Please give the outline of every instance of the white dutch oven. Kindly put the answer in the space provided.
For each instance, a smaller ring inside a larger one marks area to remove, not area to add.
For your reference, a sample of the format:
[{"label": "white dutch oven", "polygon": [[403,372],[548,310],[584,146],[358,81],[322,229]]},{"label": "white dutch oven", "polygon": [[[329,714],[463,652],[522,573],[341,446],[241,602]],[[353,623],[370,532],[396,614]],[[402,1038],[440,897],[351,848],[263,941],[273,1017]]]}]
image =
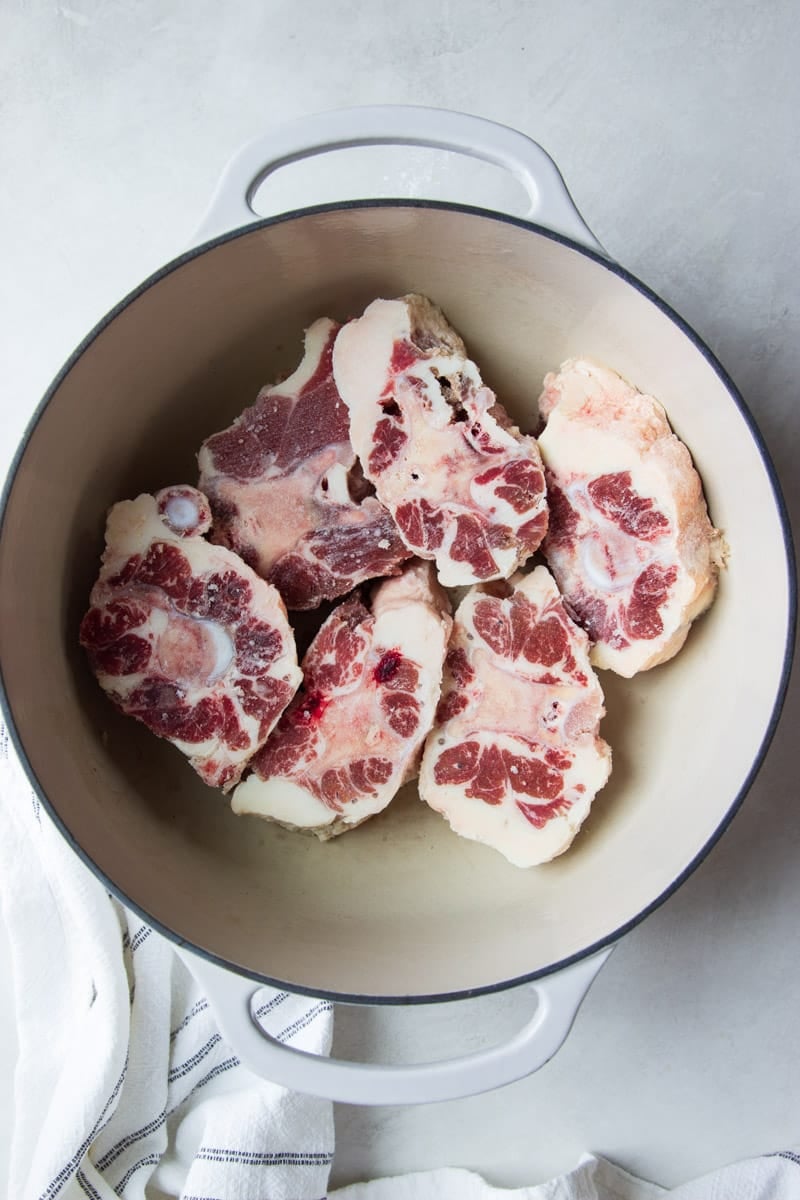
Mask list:
[{"label": "white dutch oven", "polygon": [[[398,1103],[443,1100],[493,1088],[537,1070],[560,1046],[586,991],[616,940],[675,890],[719,838],[753,779],[775,727],[788,675],[795,599],[790,538],[778,486],[753,420],[723,370],[693,332],[644,286],[604,256],[544,150],[517,132],[465,115],[412,108],[378,108],[331,113],[301,121],[244,148],[228,165],[193,249],[147,280],[89,335],[55,381],[31,423],[6,485],[0,552],[0,655],[7,722],[32,782],[68,841],[110,888],[175,942],[212,1001],[224,1036],[250,1068],[290,1087],[349,1102]],[[409,786],[380,817],[328,845],[230,812],[225,801],[198,781],[178,753],[111,709],[90,676],[76,637],[97,565],[105,511],[115,500],[196,477],[194,454],[201,440],[252,401],[260,385],[296,363],[303,328],[322,313],[345,319],[375,297],[425,292],[443,307],[500,397],[523,426],[531,427],[541,377],[571,354],[594,356],[661,400],[701,471],[714,522],[724,530],[732,552],[716,602],[676,660],[630,682],[604,674],[608,714],[602,730],[614,748],[615,772],[570,853],[540,869],[518,871],[489,849],[456,838]],[[261,983],[365,1005],[454,999],[529,984],[536,1012],[511,1042],[455,1061],[406,1067],[362,1065],[315,1058],[267,1040],[250,1014]],[[527,220],[446,203],[379,201],[323,206],[260,221],[249,206],[259,181],[283,164],[337,147],[388,143],[454,150],[501,165],[518,178],[531,200]]]}]

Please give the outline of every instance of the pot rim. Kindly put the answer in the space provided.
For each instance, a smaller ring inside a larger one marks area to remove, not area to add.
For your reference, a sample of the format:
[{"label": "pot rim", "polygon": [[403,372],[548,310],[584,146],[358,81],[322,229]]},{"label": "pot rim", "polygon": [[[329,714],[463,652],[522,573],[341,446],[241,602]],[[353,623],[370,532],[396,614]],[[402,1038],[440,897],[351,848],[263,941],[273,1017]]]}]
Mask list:
[{"label": "pot rim", "polygon": [[473,988],[433,994],[391,995],[350,994],[286,983],[233,962],[180,936],[127,895],[82,848],[40,785],[17,730],[0,662],[0,708],[12,743],[34,793],[67,843],[99,881],[125,906],[174,944],[251,981],[295,994],[345,1003],[385,1006],[447,1002],[505,991],[553,974],[617,942],[663,904],[701,864],[725,832],[741,806],[762,765],[779,723],[788,687],[794,653],[797,600],[796,558],[788,512],[772,459],[750,409],[729,375],[703,339],[666,301],[619,263],[568,237],[529,220],[472,205],[412,198],[375,198],[326,203],[293,210],[254,221],[196,245],[164,264],[127,294],[97,322],[64,363],[33,412],[12,459],[0,495],[0,542],[2,539],[8,502],[28,444],[45,410],[76,363],[102,333],[131,304],[162,279],[207,251],[261,229],[289,221],[326,213],[377,208],[413,208],[443,210],[499,221],[539,234],[601,264],[656,306],[693,344],[719,378],[743,418],[766,471],[782,533],[787,570],[788,614],[781,675],[764,736],[744,781],[713,832],[681,873],[652,901],[623,924],[581,950],[547,966],[513,978]]}]

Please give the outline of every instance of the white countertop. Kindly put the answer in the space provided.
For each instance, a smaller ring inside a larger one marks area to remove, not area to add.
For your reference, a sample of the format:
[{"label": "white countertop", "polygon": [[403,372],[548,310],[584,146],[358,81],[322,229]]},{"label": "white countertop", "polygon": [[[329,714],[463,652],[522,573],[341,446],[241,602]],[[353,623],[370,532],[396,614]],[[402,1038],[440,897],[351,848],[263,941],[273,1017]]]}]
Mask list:
[{"label": "white countertop", "polygon": [[[135,284],[185,246],[229,153],[268,126],[311,111],[362,103],[422,103],[471,111],[523,129],[551,151],[588,223],[609,252],[666,298],[708,341],[746,397],[772,451],[791,512],[797,517],[800,350],[797,235],[800,183],[795,6],[785,0],[767,5],[738,0],[652,4],[477,0],[357,4],[147,0],[131,5],[100,0],[4,5],[0,20],[0,163],[1,469],[34,406],[62,362],[98,318]],[[709,857],[672,899],[623,940],[598,978],[563,1049],[540,1073],[507,1089],[461,1102],[422,1108],[370,1110],[339,1107],[333,1183],[440,1165],[470,1166],[500,1186],[537,1182],[566,1169],[588,1148],[669,1186],[745,1154],[782,1148],[800,1131],[800,961],[796,739],[800,702],[795,686],[770,754],[739,816]],[[475,1047],[522,1020],[528,1002],[524,991],[431,1009],[344,1011],[338,1021],[339,1050],[365,1057],[422,1058],[427,1050]],[[5,940],[0,937],[0,1185],[8,1153],[14,1029]],[[384,191],[425,194],[414,159],[378,167]],[[278,201],[326,199],[304,167]],[[364,192],[359,174],[322,167],[327,187]]]}]

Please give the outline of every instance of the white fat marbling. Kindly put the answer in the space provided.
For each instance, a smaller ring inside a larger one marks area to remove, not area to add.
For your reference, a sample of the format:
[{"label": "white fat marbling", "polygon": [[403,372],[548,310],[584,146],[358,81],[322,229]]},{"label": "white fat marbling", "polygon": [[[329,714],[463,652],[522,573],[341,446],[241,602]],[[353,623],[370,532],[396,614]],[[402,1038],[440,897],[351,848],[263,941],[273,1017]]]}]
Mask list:
[{"label": "white fat marbling", "polygon": [[254,772],[234,790],[231,802],[232,810],[239,814],[247,813],[260,815],[299,828],[316,828],[331,824],[337,815],[333,810],[322,803],[306,789],[285,778],[262,780]]}]

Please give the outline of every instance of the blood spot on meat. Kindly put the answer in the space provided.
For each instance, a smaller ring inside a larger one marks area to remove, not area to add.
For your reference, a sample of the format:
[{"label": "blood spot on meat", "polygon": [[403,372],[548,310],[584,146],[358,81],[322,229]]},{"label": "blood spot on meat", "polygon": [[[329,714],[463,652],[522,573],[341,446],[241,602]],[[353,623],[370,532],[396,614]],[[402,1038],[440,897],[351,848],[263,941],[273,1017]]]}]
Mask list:
[{"label": "blood spot on meat", "polygon": [[141,672],[147,667],[151,657],[151,647],[149,641],[134,634],[125,634],[111,644],[92,651],[92,662],[96,671],[111,676],[124,676]]},{"label": "blood spot on meat", "polygon": [[374,678],[378,684],[385,684],[392,680],[400,668],[402,661],[402,657],[398,651],[394,650],[389,650],[383,654],[374,671]]},{"label": "blood spot on meat", "polygon": [[415,663],[401,655],[400,660],[387,678],[381,680],[375,679],[379,684],[388,690],[395,691],[404,691],[412,693],[417,689],[420,679],[420,671]]},{"label": "blood spot on meat", "polygon": [[147,620],[147,611],[133,600],[125,598],[113,601],[103,608],[91,607],[82,620],[79,637],[81,645],[89,649],[98,649],[109,646],[126,633],[141,626]]},{"label": "blood spot on meat", "polygon": [[370,454],[368,461],[368,469],[373,474],[379,474],[386,470],[398,457],[408,439],[404,430],[397,425],[395,421],[385,417],[376,424],[373,434],[373,439],[374,448]]},{"label": "blood spot on meat", "polygon": [[613,522],[626,533],[636,538],[651,541],[669,532],[670,522],[664,514],[655,508],[651,498],[641,496],[633,489],[631,472],[624,471],[597,477],[587,484],[587,491],[596,508],[609,520]]},{"label": "blood spot on meat", "polygon": [[242,674],[251,676],[263,674],[282,651],[283,645],[280,634],[271,626],[256,619],[240,625],[236,630],[234,640],[237,665]]},{"label": "blood spot on meat", "polygon": [[624,614],[624,623],[626,632],[631,638],[649,640],[657,637],[663,632],[663,623],[658,610],[664,604],[677,577],[677,568],[673,565],[667,568],[657,563],[652,563],[639,575],[634,584],[630,602]]},{"label": "blood spot on meat", "polygon": [[287,716],[293,724],[309,727],[318,723],[321,719],[331,700],[318,691],[303,694],[296,706],[292,708]]},{"label": "blood spot on meat", "polygon": [[191,567],[187,558],[176,545],[166,542],[156,542],[151,544],[137,571],[136,580],[138,584],[148,584],[159,588],[179,605],[186,600],[192,581]]}]

